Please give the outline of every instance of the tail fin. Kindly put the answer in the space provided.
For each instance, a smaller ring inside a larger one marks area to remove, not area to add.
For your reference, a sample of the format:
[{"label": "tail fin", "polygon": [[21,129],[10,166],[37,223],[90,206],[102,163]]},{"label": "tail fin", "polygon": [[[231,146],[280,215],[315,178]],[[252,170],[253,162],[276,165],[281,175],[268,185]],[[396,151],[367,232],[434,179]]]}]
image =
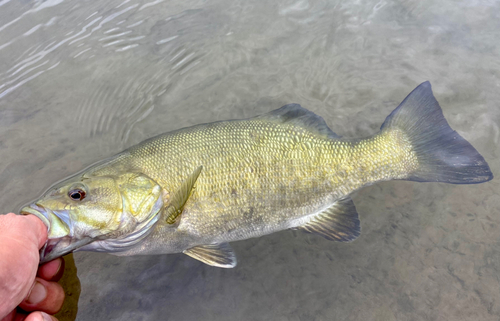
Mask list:
[{"label": "tail fin", "polygon": [[487,163],[474,147],[449,126],[436,99],[433,95],[429,81],[421,84],[408,95],[404,100],[386,119],[381,128],[382,132],[393,128],[398,128],[405,132],[412,145],[413,149],[417,156],[419,168],[410,175],[407,180],[426,182],[440,182],[458,184],[471,184],[485,182],[491,180],[493,176]]}]

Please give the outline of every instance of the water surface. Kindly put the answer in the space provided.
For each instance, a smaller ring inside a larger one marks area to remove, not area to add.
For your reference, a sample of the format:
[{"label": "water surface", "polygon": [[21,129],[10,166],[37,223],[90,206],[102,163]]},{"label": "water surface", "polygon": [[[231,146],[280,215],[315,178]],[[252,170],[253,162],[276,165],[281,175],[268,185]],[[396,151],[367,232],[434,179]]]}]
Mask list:
[{"label": "water surface", "polygon": [[[4,0],[0,2],[0,154],[0,204],[3,212],[18,210],[21,205],[37,197],[47,186],[93,163],[156,134],[204,122],[255,116],[294,101],[322,116],[335,133],[352,138],[375,134],[384,119],[415,86],[429,79],[450,125],[472,143],[487,160],[495,176],[500,178],[500,108],[500,3],[496,1],[375,1],[369,0],[347,1],[263,1],[141,1],[14,1]],[[496,179],[486,184],[463,186],[430,183],[386,182],[361,190],[354,198],[362,223],[362,235],[352,244],[339,244],[305,233],[288,231],[232,244],[240,263],[232,271],[210,267],[181,254],[122,258],[96,253],[75,253],[74,258],[82,288],[76,320],[496,320],[500,319],[500,187]]]}]

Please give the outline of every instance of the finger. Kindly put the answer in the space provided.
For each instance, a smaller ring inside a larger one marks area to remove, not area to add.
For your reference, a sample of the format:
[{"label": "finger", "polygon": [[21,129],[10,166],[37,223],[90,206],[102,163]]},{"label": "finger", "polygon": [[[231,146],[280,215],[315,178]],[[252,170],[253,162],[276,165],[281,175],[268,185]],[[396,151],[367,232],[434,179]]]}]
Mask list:
[{"label": "finger", "polygon": [[44,279],[44,280],[51,281],[59,281],[63,274],[65,264],[64,259],[60,258],[54,260],[40,266],[37,273],[37,276]]},{"label": "finger", "polygon": [[[37,311],[38,312],[29,313],[31,314],[27,315],[23,313],[18,313],[12,316],[12,319],[2,319],[2,321],[58,321],[58,319],[53,316],[46,313],[45,312]],[[13,313],[17,312],[14,309]]]},{"label": "finger", "polygon": [[39,263],[39,247],[46,240],[47,234],[47,229],[41,220],[33,215],[16,215],[11,213],[4,215],[0,215],[0,258],[0,316],[12,311],[27,295],[32,287]]},{"label": "finger", "polygon": [[63,289],[58,283],[54,282],[50,282],[37,277],[35,283],[28,296],[20,303],[19,307],[27,311],[42,311],[46,312],[50,314],[54,314],[58,312],[62,306],[64,300],[65,294]]},{"label": "finger", "polygon": [[43,223],[41,219],[40,219],[34,215],[23,215],[17,217],[22,217],[28,220],[28,224],[30,225],[30,231],[32,236],[35,237],[35,241],[38,246],[38,250],[39,249],[44,245],[47,240],[47,226]]},{"label": "finger", "polygon": [[34,312],[28,315],[24,321],[58,321],[57,317],[56,319],[55,317],[43,312],[37,311],[38,312]]},{"label": "finger", "polygon": [[1,320],[2,321],[23,321],[26,319],[27,315],[26,313],[19,309],[14,309],[14,310]]},{"label": "finger", "polygon": [[3,318],[2,317],[1,321],[10,321],[14,320],[14,319],[16,315],[16,309],[15,309],[12,311],[7,315]]}]

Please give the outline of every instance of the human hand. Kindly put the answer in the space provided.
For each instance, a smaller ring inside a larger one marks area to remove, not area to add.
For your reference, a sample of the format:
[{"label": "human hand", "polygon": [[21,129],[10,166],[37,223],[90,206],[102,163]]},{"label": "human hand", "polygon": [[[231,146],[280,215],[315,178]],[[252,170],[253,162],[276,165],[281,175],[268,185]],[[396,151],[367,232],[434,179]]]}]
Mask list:
[{"label": "human hand", "polygon": [[[41,220],[33,215],[17,215],[10,213],[6,215],[0,215],[0,321],[39,321],[58,320],[54,317],[49,315],[57,312],[61,307],[64,300],[64,290],[56,281],[61,277],[64,269],[64,261],[60,258],[47,263],[39,267],[39,250],[47,240],[47,228]],[[29,314],[23,311],[36,311]],[[20,312],[17,306],[24,310]]]}]

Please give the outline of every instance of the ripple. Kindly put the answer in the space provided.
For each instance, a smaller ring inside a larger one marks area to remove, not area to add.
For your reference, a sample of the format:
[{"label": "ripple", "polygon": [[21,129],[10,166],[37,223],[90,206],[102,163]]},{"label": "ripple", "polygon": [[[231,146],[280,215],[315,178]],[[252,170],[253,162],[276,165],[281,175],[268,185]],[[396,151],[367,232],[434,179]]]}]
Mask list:
[{"label": "ripple", "polygon": [[[90,137],[107,133],[118,143],[127,142],[135,125],[143,120],[152,113],[156,105],[158,98],[168,93],[179,81],[184,74],[200,63],[203,54],[197,52],[184,44],[173,48],[170,52],[157,61],[155,65],[150,65],[145,69],[119,86],[114,88],[102,84],[100,80],[97,88],[89,90],[89,95],[78,108],[79,112],[77,122],[82,124],[85,135]],[[91,88],[97,84],[90,84]],[[128,50],[125,46],[122,50]]]},{"label": "ripple", "polygon": [[143,10],[144,9],[155,5],[163,2],[165,0],[155,0],[157,1],[153,1],[148,3],[143,4],[139,9],[139,11]]},{"label": "ripple", "polygon": [[[138,47],[148,36],[136,29],[144,23],[145,19],[135,19],[134,14],[141,10],[147,9],[154,10],[154,6],[163,1],[155,1],[141,5],[130,1],[125,1],[114,8],[108,9],[102,6],[97,10],[86,12],[85,8],[80,7],[76,11],[82,18],[73,30],[65,31],[64,37],[56,37],[61,31],[57,29],[53,29],[57,22],[62,19],[59,23],[68,23],[68,17],[61,18],[54,16],[43,22],[34,20],[28,28],[19,35],[9,35],[12,39],[0,45],[0,50],[4,49],[17,42],[23,42],[27,39],[33,39],[33,43],[38,43],[38,45],[30,47],[22,52],[18,57],[15,64],[5,71],[0,73],[0,98],[4,96],[56,66],[62,61],[68,58],[83,60],[91,59],[97,55],[104,55],[108,49],[120,54]],[[25,25],[27,21],[26,17],[44,9],[64,4],[63,0],[52,0],[38,3],[32,8],[22,13],[0,27],[0,32],[7,32],[8,28],[17,23]],[[53,34],[57,35],[51,40],[47,41],[43,44],[36,40],[41,34],[48,35]],[[133,20],[124,26],[120,26],[129,19]],[[67,50],[66,46],[73,47],[75,50]],[[2,6],[8,2],[3,1]]]},{"label": "ripple", "polygon": [[[208,53],[201,50],[200,41],[205,41],[204,35],[207,27],[205,13],[201,10],[188,10],[168,17],[163,20],[152,25],[143,19],[132,21],[134,17],[129,17],[125,23],[111,25],[102,30],[100,38],[95,41],[104,49],[112,48],[116,53],[135,49],[144,41],[153,42],[156,46],[153,50],[154,56],[148,55],[149,60],[147,65],[137,61],[137,66],[127,67],[138,71],[130,77],[127,70],[123,70],[127,75],[122,78],[129,79],[117,88],[111,88],[106,84],[117,82],[108,79],[106,75],[101,75],[101,79],[88,84],[88,96],[78,108],[79,112],[77,122],[82,124],[83,134],[90,137],[105,134],[117,143],[122,144],[128,141],[136,124],[147,118],[155,109],[161,97],[168,94],[188,73],[201,63]],[[80,51],[74,53],[74,58],[84,56],[93,51],[83,46]],[[146,37],[139,32],[138,28],[144,27],[151,31]],[[107,69],[118,70],[121,66],[114,68],[114,64]],[[221,30],[224,34],[228,32]]]},{"label": "ripple", "polygon": [[108,86],[100,86],[95,90],[89,94],[89,98],[84,101],[78,109],[80,113],[76,120],[83,123],[83,127],[89,131],[89,137],[96,134],[109,131],[112,125],[117,125],[122,123],[128,119],[133,110],[139,108],[145,102],[135,94],[138,89],[136,80],[132,79],[125,83],[122,87],[117,87],[113,88]]},{"label": "ripple", "polygon": [[[202,66],[202,62],[209,53],[203,49],[208,34],[224,36],[228,33],[223,22],[227,17],[216,10],[191,9],[182,11],[167,10],[171,4],[164,1],[141,2],[128,0],[115,4],[85,7],[62,1],[55,0],[42,7],[37,6],[19,15],[0,28],[6,29],[11,25],[23,20],[23,28],[18,35],[0,45],[0,49],[23,44],[25,48],[5,71],[0,71],[0,99],[48,71],[65,64],[65,71],[73,61],[71,68],[94,68],[94,75],[86,79],[80,79],[77,86],[82,89],[84,97],[77,102],[77,113],[75,117],[79,132],[86,137],[105,135],[116,143],[123,144],[128,141],[136,125],[151,115],[161,99],[182,82],[185,77],[198,66]],[[28,13],[58,4],[69,14],[45,17],[43,21],[23,19]],[[131,64],[122,65],[120,56],[133,51],[139,53]],[[59,28],[60,24],[73,27],[63,29]],[[174,12],[168,16],[162,16],[162,12]],[[215,20],[222,22],[215,25],[209,21]],[[140,50],[146,45],[150,48]]]},{"label": "ripple", "polygon": [[91,95],[78,107],[79,113],[77,117],[77,122],[83,124],[82,128],[87,130],[87,135],[91,137],[105,133],[112,133],[115,140],[119,142],[123,141],[127,141],[134,124],[142,120],[150,114],[154,108],[154,97],[148,83],[137,79],[133,79],[128,81],[121,87],[110,88],[109,86],[102,86],[93,91]]},{"label": "ripple", "polygon": [[60,64],[57,62],[48,68],[41,70],[36,70],[40,67],[50,62],[47,60],[39,65],[29,69],[16,78],[12,80],[8,81],[0,86],[0,98],[2,98],[16,89],[28,82],[34,79],[43,73],[56,67]]}]

